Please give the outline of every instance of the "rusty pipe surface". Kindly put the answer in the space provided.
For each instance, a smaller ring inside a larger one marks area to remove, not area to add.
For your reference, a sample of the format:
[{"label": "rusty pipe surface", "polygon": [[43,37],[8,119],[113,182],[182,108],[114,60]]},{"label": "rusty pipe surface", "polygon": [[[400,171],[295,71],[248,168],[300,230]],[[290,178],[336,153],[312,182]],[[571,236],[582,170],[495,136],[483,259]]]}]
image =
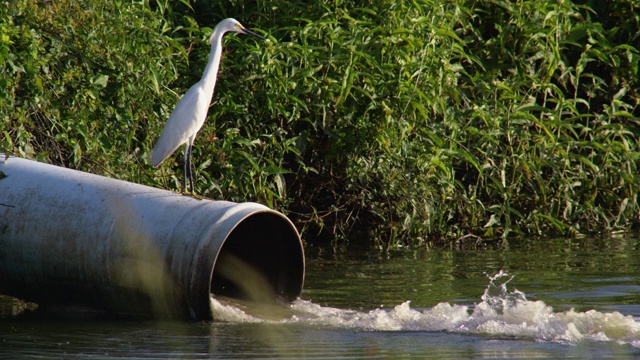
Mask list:
[{"label": "rusty pipe surface", "polygon": [[210,320],[213,316],[210,305],[211,294],[263,302],[292,301],[301,294],[304,278],[304,251],[297,229],[284,215],[257,203],[236,203],[224,201],[201,200],[167,191],[15,157],[6,158],[0,153],[0,293],[53,308],[79,308],[110,313],[199,320]]}]

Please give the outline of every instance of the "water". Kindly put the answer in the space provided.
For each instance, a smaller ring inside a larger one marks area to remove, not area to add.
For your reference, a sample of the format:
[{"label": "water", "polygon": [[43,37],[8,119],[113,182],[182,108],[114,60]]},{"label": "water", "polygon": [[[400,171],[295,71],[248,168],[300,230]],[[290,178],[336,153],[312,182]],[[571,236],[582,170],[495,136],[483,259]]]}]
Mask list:
[{"label": "water", "polygon": [[445,359],[499,358],[504,359],[565,358],[595,359],[640,357],[640,238],[610,238],[601,239],[520,241],[501,246],[489,246],[480,250],[402,250],[388,254],[353,250],[333,252],[326,249],[307,248],[307,278],[302,298],[293,304],[288,313],[275,316],[253,315],[244,306],[231,303],[226,299],[211,299],[220,321],[209,323],[165,323],[76,319],[33,319],[11,316],[21,311],[23,305],[11,299],[0,299],[0,357],[83,357],[108,359],[125,358],[273,358],[338,359],[342,358]]}]

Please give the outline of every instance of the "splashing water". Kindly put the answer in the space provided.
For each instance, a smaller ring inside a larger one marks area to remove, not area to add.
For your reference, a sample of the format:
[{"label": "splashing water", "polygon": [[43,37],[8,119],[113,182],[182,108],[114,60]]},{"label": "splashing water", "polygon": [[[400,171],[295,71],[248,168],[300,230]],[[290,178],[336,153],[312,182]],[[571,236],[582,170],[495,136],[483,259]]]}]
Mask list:
[{"label": "splashing water", "polygon": [[269,322],[283,324],[303,324],[313,326],[344,328],[366,331],[446,331],[454,333],[483,334],[499,337],[529,338],[538,341],[548,341],[562,343],[572,343],[583,340],[600,341],[612,341],[640,348],[640,322],[629,315],[626,316],[618,312],[604,313],[593,310],[584,312],[568,311],[554,313],[552,308],[541,301],[527,301],[525,294],[517,290],[508,291],[507,284],[514,278],[503,271],[489,277],[489,283],[479,303],[472,307],[445,303],[440,303],[430,309],[423,310],[411,309],[409,300],[391,309],[377,309],[367,312],[362,312],[321,306],[305,300],[296,300],[290,306],[290,312],[288,316],[276,320],[252,315],[239,307],[211,297],[211,306],[216,320],[231,322]]}]

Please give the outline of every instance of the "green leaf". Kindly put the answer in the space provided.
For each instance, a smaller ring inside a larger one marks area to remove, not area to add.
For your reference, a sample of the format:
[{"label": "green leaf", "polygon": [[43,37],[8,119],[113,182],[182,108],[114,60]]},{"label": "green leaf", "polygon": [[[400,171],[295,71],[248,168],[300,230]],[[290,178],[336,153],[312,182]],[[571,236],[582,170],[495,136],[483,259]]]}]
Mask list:
[{"label": "green leaf", "polygon": [[108,83],[109,76],[105,75],[101,75],[93,79],[93,84],[99,87],[104,88],[107,86],[107,81]]}]

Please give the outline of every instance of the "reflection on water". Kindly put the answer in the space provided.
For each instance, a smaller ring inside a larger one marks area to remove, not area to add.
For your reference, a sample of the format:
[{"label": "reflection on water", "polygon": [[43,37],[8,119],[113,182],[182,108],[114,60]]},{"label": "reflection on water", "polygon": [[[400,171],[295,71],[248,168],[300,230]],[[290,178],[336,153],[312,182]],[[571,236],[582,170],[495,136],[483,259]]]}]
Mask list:
[{"label": "reflection on water", "polygon": [[[391,307],[406,300],[411,300],[412,306],[420,308],[432,307],[441,302],[448,302],[452,304],[475,304],[487,285],[486,274],[495,274],[502,270],[515,276],[510,285],[527,294],[530,301],[539,299],[558,310],[570,310],[609,309],[640,317],[640,291],[638,291],[640,262],[640,237],[629,238],[536,240],[512,242],[500,246],[478,250],[436,250],[432,251],[416,250],[399,251],[389,255],[375,252],[345,253],[313,258],[314,248],[307,249],[309,267],[315,269],[307,273],[307,284],[313,283],[305,289],[304,298],[322,305],[364,310],[382,306]],[[611,292],[611,286],[618,286],[617,291]]]},{"label": "reflection on water", "polygon": [[136,357],[153,358],[418,358],[445,359],[480,358],[572,358],[580,359],[633,358],[639,357],[640,275],[639,238],[615,239],[545,240],[520,241],[480,250],[404,250],[388,254],[366,251],[329,252],[325,249],[307,248],[307,277],[302,298],[285,311],[269,317],[247,315],[246,304],[232,305],[223,301],[213,303],[224,322],[202,323],[157,323],[130,321],[25,318],[13,316],[19,309],[17,301],[0,298],[0,356],[128,358]]}]

